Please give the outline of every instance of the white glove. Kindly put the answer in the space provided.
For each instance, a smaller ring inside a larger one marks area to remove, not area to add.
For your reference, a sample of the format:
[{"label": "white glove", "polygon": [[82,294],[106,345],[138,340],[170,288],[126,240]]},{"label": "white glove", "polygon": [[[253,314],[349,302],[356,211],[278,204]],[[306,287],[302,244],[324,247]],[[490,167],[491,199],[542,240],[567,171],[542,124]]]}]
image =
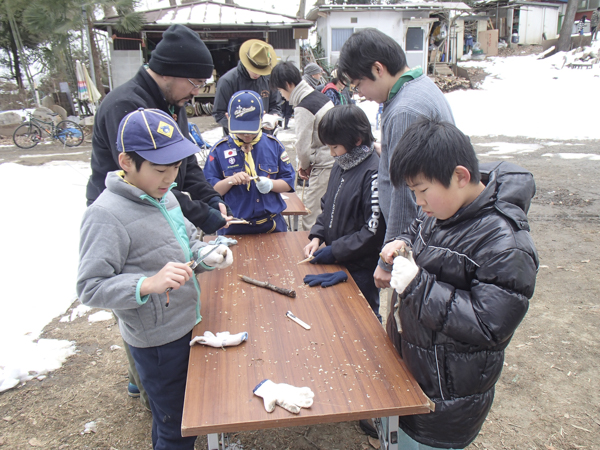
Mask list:
[{"label": "white glove", "polygon": [[204,247],[200,250],[199,258],[202,259],[203,256],[210,252],[212,252],[207,257],[201,261],[206,265],[213,267],[217,269],[221,269],[225,268],[229,266],[233,263],[233,255],[230,249],[225,245],[221,244],[217,246],[216,250],[212,251],[215,245],[208,245]]},{"label": "white glove", "polygon": [[190,343],[190,347],[191,346],[196,343],[207,345],[218,348],[228,346],[236,346],[247,340],[248,334],[247,332],[243,332],[232,335],[228,331],[224,332],[220,332],[215,335],[209,331],[205,331],[203,336],[198,336],[194,337]]},{"label": "white glove", "polygon": [[257,188],[261,194],[265,194],[269,193],[272,189],[273,188],[273,184],[272,180],[266,177],[263,176],[258,178],[258,180],[256,180],[256,184]]},{"label": "white glove", "polygon": [[308,408],[313,404],[314,394],[310,388],[306,387],[299,388],[288,384],[281,383],[277,384],[266,378],[253,389],[253,393],[258,396],[263,398],[265,408],[268,413],[273,412],[276,404],[294,414],[299,414],[301,407]]},{"label": "white glove", "polygon": [[273,130],[277,124],[279,119],[279,116],[270,114],[264,114],[262,118],[262,127],[269,130]]},{"label": "white glove", "polygon": [[398,294],[402,294],[407,287],[415,277],[418,274],[419,268],[414,261],[412,251],[410,251],[407,257],[399,256],[394,258],[392,274],[390,282],[391,287],[395,289]]}]

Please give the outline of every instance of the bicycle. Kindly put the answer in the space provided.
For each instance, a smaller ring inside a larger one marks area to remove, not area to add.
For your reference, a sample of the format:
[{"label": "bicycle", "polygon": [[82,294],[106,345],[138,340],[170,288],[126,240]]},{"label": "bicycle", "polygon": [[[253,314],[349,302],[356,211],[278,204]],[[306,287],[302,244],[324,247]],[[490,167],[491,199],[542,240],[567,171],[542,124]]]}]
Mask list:
[{"label": "bicycle", "polygon": [[59,140],[64,146],[73,147],[79,146],[84,141],[84,131],[79,125],[72,121],[68,120],[64,120],[55,125],[53,121],[48,122],[35,118],[32,113],[27,113],[29,120],[18,127],[13,134],[13,140],[16,145],[21,148],[26,149],[32,148],[44,139],[44,133],[55,139]]}]

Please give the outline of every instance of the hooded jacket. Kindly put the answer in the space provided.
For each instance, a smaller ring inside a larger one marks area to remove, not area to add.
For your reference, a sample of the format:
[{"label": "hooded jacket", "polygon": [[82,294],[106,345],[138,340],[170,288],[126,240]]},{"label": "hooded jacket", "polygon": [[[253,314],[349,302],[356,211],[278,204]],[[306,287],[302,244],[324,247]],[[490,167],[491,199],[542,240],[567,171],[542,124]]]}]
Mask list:
[{"label": "hooded jacket", "polygon": [[[92,145],[91,167],[92,173],[88,182],[86,194],[88,206],[92,204],[105,189],[105,180],[109,172],[119,170],[117,143],[118,128],[121,121],[126,115],[140,108],[154,108],[159,109],[170,115],[169,107],[159,87],[148,73],[145,67],[141,67],[134,77],[108,94],[100,106],[95,118]],[[173,191],[179,202],[186,218],[209,234],[226,224],[219,211],[218,203],[222,202],[221,197],[206,180],[194,154],[184,160],[179,170],[176,181],[178,188]],[[184,136],[189,138],[188,123],[185,107],[181,107],[177,112],[177,122]]]},{"label": "hooded jacket", "polygon": [[253,91],[259,94],[263,103],[263,112],[270,114],[283,116],[281,107],[283,102],[283,99],[277,90],[271,90],[269,85],[270,75],[261,76],[253,80],[240,60],[237,66],[229,71],[219,78],[214,101],[213,116],[216,122],[225,129],[229,127],[226,115],[229,102],[234,93],[241,91]]},{"label": "hooded jacket", "polygon": [[297,138],[296,145],[297,157],[300,163],[300,168],[306,170],[311,166],[319,168],[332,168],[334,160],[330,153],[329,148],[320,141],[318,134],[318,126],[325,113],[334,106],[327,96],[315,90],[311,87],[303,80],[296,86],[291,93],[289,103],[294,107],[295,127]]},{"label": "hooded jacket", "polygon": [[368,158],[356,166],[344,171],[338,164],[334,164],[329,180],[327,191],[321,202],[322,212],[318,217],[310,232],[309,239],[318,238],[331,248],[337,261],[344,264],[350,270],[367,269],[374,271],[379,257],[379,253],[385,234],[385,224],[380,211],[378,196],[377,178],[379,158],[374,151]]},{"label": "hooded jacket", "polygon": [[[183,217],[181,209],[174,195],[170,191],[160,200],[154,199],[138,188],[129,184],[114,171],[107,175],[106,189],[84,213],[80,235],[80,258],[77,282],[77,294],[84,305],[112,310],[119,319],[119,326],[123,339],[130,345],[141,348],[160,346],[174,341],[184,336],[202,319],[200,312],[200,287],[195,277],[191,277],[183,286],[170,292],[170,307],[166,307],[167,297],[165,293],[140,296],[140,288],[144,279],[157,273],[170,261],[185,263],[198,257],[199,250],[207,244],[197,240],[197,228]],[[201,271],[211,269],[201,263],[196,270]]]},{"label": "hooded jacket", "polygon": [[446,220],[422,216],[413,223],[409,233],[398,237],[412,246],[414,259],[421,270],[401,295],[399,314],[402,331],[399,335],[392,314],[388,322],[388,332],[395,346],[426,395],[435,403],[435,413],[400,417],[400,427],[416,441],[430,446],[444,448],[464,448],[476,438],[492,404],[495,386],[503,368],[504,351],[528,309],[528,301],[533,295],[539,262],[535,247],[530,235],[527,214],[535,189],[533,175],[512,163],[481,164],[482,181],[486,186],[482,193],[471,203]]},{"label": "hooded jacket", "polygon": [[323,94],[327,95],[334,105],[335,106],[348,104],[346,97],[340,92],[335,84],[330,82],[330,83],[326,84],[322,91]]}]

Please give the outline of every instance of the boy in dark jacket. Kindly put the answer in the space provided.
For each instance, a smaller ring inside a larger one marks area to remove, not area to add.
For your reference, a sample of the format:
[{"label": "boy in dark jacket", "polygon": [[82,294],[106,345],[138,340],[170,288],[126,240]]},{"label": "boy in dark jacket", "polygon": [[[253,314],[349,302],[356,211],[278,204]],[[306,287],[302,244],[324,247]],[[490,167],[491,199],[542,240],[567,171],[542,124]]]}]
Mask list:
[{"label": "boy in dark jacket", "polygon": [[494,388],[502,369],[505,349],[528,309],[528,300],[532,297],[539,263],[526,215],[535,192],[535,186],[532,174],[517,166],[506,162],[484,164],[480,168],[470,140],[452,124],[423,118],[409,127],[397,146],[390,165],[391,182],[398,187],[405,182],[415,195],[421,213],[408,230],[383,248],[382,258],[393,265],[391,284],[399,296],[388,320],[388,332],[396,348],[428,397],[435,403],[435,413],[400,417],[399,448],[412,449],[418,443],[436,448],[464,448],[475,439],[492,405]]},{"label": "boy in dark jacket", "polygon": [[[338,262],[347,268],[379,320],[379,291],[376,287],[372,275],[378,261],[379,253],[385,234],[385,224],[380,211],[377,186],[379,157],[373,150],[374,139],[369,121],[364,112],[357,106],[346,105],[331,109],[323,116],[318,129],[320,140],[328,146],[335,162],[331,172],[326,192],[321,201],[322,210],[309,234],[311,241],[304,249],[305,257],[313,256],[312,264],[332,264]],[[323,242],[327,246],[318,249]]]}]

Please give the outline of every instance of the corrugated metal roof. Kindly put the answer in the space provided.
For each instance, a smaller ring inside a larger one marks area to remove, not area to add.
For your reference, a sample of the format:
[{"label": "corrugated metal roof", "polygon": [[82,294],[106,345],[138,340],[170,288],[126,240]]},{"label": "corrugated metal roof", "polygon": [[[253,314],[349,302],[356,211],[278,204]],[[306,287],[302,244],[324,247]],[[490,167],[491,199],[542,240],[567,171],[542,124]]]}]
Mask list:
[{"label": "corrugated metal roof", "polygon": [[[200,25],[204,27],[216,26],[254,26],[258,25],[283,26],[309,27],[314,25],[309,21],[290,16],[233,5],[214,2],[209,0],[201,0],[197,2],[183,4],[172,7],[166,7],[147,11],[143,11],[147,25],[162,25],[169,26],[173,24]],[[112,24],[118,20],[117,16],[106,18],[96,22],[96,24]]]},{"label": "corrugated metal roof", "polygon": [[400,3],[389,5],[320,5],[312,9],[305,17],[309,20],[316,21],[318,17],[318,12],[349,12],[372,11],[382,10],[389,11],[405,11],[428,10],[461,10],[468,11],[472,9],[466,4],[462,2],[444,2],[415,0],[417,1],[407,1]]}]

